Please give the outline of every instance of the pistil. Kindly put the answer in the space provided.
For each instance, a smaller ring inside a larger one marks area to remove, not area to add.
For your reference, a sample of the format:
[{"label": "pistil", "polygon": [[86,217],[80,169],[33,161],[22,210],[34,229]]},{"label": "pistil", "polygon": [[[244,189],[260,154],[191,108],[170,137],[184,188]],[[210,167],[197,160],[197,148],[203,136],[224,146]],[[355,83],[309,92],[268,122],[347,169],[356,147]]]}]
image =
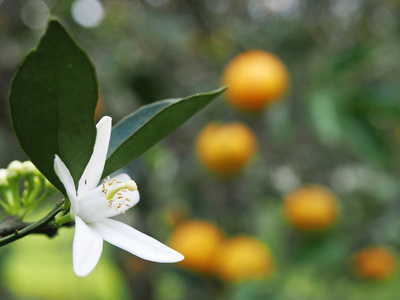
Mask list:
[{"label": "pistil", "polygon": [[[125,189],[130,190],[128,191],[133,191],[137,190],[137,186],[135,182],[136,181],[130,180],[123,183],[121,183],[116,185],[110,189],[106,191],[106,198],[107,200],[111,200],[114,196],[117,193]],[[119,197],[123,198],[120,196],[119,196]]]}]

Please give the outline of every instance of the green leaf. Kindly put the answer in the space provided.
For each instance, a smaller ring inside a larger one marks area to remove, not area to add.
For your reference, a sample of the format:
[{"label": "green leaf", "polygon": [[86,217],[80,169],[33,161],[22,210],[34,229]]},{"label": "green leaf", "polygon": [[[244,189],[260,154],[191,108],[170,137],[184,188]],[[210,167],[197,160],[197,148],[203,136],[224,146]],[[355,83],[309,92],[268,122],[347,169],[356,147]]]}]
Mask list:
[{"label": "green leaf", "polygon": [[224,91],[227,87],[223,87],[209,93],[198,94],[182,99],[170,99],[157,102],[143,107],[123,119],[114,127],[112,131],[108,158],[103,172],[103,176],[110,174],[128,163],[144,152],[177,128],[194,114],[204,107]]},{"label": "green leaf", "polygon": [[329,89],[323,89],[316,91],[310,96],[309,105],[310,118],[316,132],[322,142],[328,145],[334,145],[342,143],[345,129],[343,127],[343,112],[338,102],[339,96]]},{"label": "green leaf", "polygon": [[53,164],[55,154],[58,154],[70,170],[75,182],[78,181],[92,153],[95,139],[96,131],[94,120],[94,114],[98,96],[98,90],[95,69],[85,52],[74,41],[59,22],[55,20],[51,20],[45,33],[38,44],[37,48],[30,52],[19,67],[13,79],[9,99],[13,127],[21,147],[29,158],[54,186],[64,192],[64,188],[54,171]]}]

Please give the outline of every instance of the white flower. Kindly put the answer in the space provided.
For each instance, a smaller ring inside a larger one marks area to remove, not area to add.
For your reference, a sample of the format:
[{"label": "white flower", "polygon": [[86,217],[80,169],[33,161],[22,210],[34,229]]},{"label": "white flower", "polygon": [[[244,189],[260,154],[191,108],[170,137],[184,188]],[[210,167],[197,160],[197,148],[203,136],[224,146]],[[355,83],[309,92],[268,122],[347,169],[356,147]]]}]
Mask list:
[{"label": "white flower", "polygon": [[121,222],[109,218],[122,213],[139,202],[139,195],[135,182],[126,174],[117,175],[112,181],[109,177],[98,186],[104,166],[111,134],[111,117],[104,117],[98,122],[96,139],[92,155],[79,181],[78,187],[76,191],[73,179],[68,169],[59,157],[55,154],[54,167],[57,175],[64,186],[71,203],[71,214],[75,220],[75,232],[73,244],[73,268],[77,276],[87,276],[97,264],[101,254],[104,240],[139,257],[150,261],[168,263],[181,261],[184,257],[179,253],[154,239]]}]

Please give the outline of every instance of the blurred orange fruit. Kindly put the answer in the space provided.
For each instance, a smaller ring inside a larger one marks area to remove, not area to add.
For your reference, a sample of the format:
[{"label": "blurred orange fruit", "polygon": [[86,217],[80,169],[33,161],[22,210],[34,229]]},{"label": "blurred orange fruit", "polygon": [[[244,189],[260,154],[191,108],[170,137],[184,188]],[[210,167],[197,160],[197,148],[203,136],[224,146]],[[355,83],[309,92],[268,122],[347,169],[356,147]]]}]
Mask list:
[{"label": "blurred orange fruit", "polygon": [[235,173],[239,171],[249,162],[256,152],[257,146],[256,138],[251,130],[245,125],[239,122],[235,122],[223,125],[213,122],[205,127],[200,133],[197,139],[196,146],[197,155],[202,163],[210,169],[223,175],[227,175]]},{"label": "blurred orange fruit", "polygon": [[353,263],[356,274],[360,277],[374,279],[379,280],[388,278],[395,273],[398,267],[398,263],[396,257],[388,250],[383,247],[371,247],[360,251],[355,254]]},{"label": "blurred orange fruit", "polygon": [[170,247],[184,255],[185,259],[178,264],[198,272],[208,273],[212,273],[213,270],[212,265],[212,261],[215,251],[219,244],[222,238],[222,233],[217,227],[208,221],[196,220],[192,221],[187,221],[179,224],[174,230],[170,238],[169,243]]},{"label": "blurred orange fruit", "polygon": [[323,187],[315,185],[312,185],[292,191],[284,200],[284,213],[288,222],[296,228],[304,230],[322,230],[332,225],[337,218],[338,212],[338,208],[336,199],[332,193],[327,189]]},{"label": "blurred orange fruit", "polygon": [[182,208],[177,208],[168,212],[167,211],[166,219],[169,225],[174,226],[175,226],[186,219],[188,214],[187,210]]},{"label": "blurred orange fruit", "polygon": [[223,85],[227,85],[229,87],[225,93],[226,98],[231,104],[240,109],[247,111],[259,111],[271,103],[276,101],[283,96],[288,88],[289,78],[285,67],[278,57],[272,54],[261,50],[252,50],[240,54],[230,61],[224,71],[222,81]]},{"label": "blurred orange fruit", "polygon": [[214,264],[215,272],[223,279],[229,281],[242,281],[250,279],[257,279],[266,277],[273,271],[273,259],[267,246],[252,237],[244,236],[238,236],[233,238],[225,240],[220,246],[214,260]]}]

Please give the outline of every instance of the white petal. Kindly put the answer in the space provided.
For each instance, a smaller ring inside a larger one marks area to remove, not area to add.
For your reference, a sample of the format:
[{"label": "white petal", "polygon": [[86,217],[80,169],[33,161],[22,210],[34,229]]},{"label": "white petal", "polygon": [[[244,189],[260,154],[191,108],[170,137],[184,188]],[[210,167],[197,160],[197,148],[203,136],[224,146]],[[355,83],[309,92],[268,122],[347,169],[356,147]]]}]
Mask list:
[{"label": "white petal", "polygon": [[75,232],[73,244],[73,268],[76,275],[81,277],[86,276],[92,271],[97,264],[101,255],[103,246],[103,241],[99,234],[89,226],[82,221],[82,219],[75,215]]},{"label": "white petal", "polygon": [[125,182],[131,180],[131,178],[128,174],[124,173],[120,173],[122,174],[119,174],[115,176],[114,176],[110,179],[114,179],[118,181]]},{"label": "white petal", "polygon": [[73,179],[68,169],[61,159],[60,159],[58,155],[55,155],[54,164],[54,166],[55,172],[64,186],[71,204],[71,208],[72,212],[74,215],[78,213],[79,212],[79,208],[77,202],[76,191]]},{"label": "white petal", "polygon": [[151,237],[146,235],[123,223],[110,219],[104,219],[91,225],[100,235],[104,240],[143,259],[156,262],[169,263],[181,261],[184,257],[179,253],[163,244]]},{"label": "white petal", "polygon": [[80,179],[78,189],[78,195],[82,196],[89,191],[94,189],[98,184],[100,180],[103,171],[107,153],[110,139],[112,123],[111,117],[105,116],[98,122],[96,126],[97,130],[96,139],[92,155]]}]

